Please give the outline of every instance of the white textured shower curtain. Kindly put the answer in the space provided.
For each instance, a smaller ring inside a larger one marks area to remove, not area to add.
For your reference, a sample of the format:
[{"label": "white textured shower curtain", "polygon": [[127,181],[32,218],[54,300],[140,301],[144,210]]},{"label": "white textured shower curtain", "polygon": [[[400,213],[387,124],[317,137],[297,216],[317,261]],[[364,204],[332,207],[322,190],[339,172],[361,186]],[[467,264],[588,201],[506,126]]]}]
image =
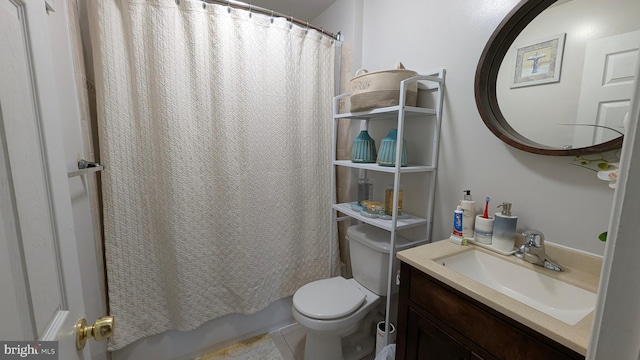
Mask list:
[{"label": "white textured shower curtain", "polygon": [[118,327],[109,349],[116,350],[138,339],[172,329],[187,330],[229,313],[255,313],[277,299],[292,295],[302,284],[328,276],[330,203],[331,108],[334,85],[334,46],[330,38],[290,24],[285,20],[209,4],[205,9],[199,0],[99,0],[90,2],[90,21],[96,77],[101,162],[107,166],[103,176],[105,246],[110,310]]}]

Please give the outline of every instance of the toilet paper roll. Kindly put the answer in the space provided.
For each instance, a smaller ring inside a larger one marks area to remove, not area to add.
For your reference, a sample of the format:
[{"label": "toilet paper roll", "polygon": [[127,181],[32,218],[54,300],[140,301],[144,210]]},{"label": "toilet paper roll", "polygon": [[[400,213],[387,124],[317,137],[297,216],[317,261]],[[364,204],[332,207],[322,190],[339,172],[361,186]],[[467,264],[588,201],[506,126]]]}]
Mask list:
[{"label": "toilet paper roll", "polygon": [[[386,322],[382,321],[377,324],[376,349],[375,354],[377,355],[385,346],[384,342],[385,332],[385,323]],[[395,326],[390,322],[389,331],[389,338],[388,343],[390,344],[395,343]]]},{"label": "toilet paper roll", "polygon": [[478,242],[485,244],[492,244],[493,227],[494,223],[494,217],[483,218],[482,215],[477,215],[475,220],[474,239],[477,243]]}]

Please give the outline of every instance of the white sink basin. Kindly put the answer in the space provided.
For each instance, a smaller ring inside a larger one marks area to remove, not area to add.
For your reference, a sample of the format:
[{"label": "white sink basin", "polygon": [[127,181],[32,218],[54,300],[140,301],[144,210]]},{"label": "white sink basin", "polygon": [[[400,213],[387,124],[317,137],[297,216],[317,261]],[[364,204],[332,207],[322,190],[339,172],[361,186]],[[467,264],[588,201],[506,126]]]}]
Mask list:
[{"label": "white sink basin", "polygon": [[527,305],[570,325],[574,325],[594,310],[596,299],[596,294],[510,262],[475,249],[437,261],[446,267]]}]

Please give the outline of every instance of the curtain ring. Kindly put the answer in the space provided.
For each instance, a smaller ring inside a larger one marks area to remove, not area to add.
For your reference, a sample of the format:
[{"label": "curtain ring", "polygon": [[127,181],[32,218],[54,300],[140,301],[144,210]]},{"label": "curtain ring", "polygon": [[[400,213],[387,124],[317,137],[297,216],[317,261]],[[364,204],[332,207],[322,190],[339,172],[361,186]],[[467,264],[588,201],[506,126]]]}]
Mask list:
[{"label": "curtain ring", "polygon": [[252,4],[249,4],[249,18],[253,17],[252,16]]},{"label": "curtain ring", "polygon": [[271,13],[271,17],[270,21],[272,25],[274,21],[274,12],[272,9]]},{"label": "curtain ring", "polygon": [[306,25],[306,33],[308,33],[309,29],[309,23],[307,20]]},{"label": "curtain ring", "polygon": [[291,30],[293,26],[293,16],[290,16],[289,23],[289,29]]},{"label": "curtain ring", "polygon": [[202,0],[202,8],[206,10],[206,4],[207,6],[206,1],[206,0]]},{"label": "curtain ring", "polygon": [[231,13],[230,0],[227,0],[227,9],[228,13]]}]

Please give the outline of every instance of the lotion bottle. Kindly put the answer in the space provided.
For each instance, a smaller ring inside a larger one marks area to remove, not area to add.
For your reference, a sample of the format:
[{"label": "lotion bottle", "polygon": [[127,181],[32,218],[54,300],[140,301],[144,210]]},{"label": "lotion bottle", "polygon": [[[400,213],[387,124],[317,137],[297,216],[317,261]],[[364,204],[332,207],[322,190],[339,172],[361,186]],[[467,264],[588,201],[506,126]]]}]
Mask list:
[{"label": "lotion bottle", "polygon": [[502,207],[502,211],[498,213],[495,213],[491,245],[496,249],[503,252],[507,252],[513,250],[515,242],[515,238],[517,222],[517,216],[513,216],[511,213],[511,209],[512,203],[504,202],[497,207]]},{"label": "lotion bottle", "polygon": [[463,236],[468,239],[474,237],[474,233],[475,213],[476,202],[472,198],[470,190],[465,190],[464,192],[465,194],[463,200],[461,201],[461,205],[463,212],[463,220],[462,224],[463,228],[462,230]]}]

